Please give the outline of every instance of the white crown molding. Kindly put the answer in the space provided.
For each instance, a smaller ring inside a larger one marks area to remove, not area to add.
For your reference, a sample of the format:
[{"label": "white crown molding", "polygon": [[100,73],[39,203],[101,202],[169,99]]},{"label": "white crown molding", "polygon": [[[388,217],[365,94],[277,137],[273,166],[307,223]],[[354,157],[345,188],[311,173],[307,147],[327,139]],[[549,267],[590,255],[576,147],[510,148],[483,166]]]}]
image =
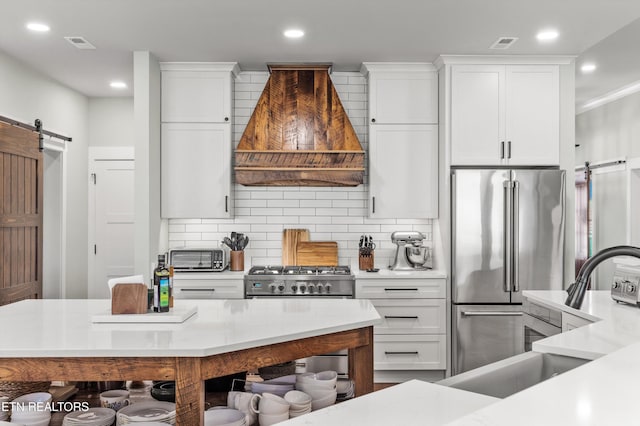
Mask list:
[{"label": "white crown molding", "polygon": [[365,77],[371,72],[434,72],[436,69],[432,63],[423,62],[363,62],[360,71]]},{"label": "white crown molding", "polygon": [[214,71],[229,72],[233,73],[234,77],[240,73],[240,69],[237,62],[160,62],[159,65],[161,71]]},{"label": "white crown molding", "polygon": [[576,108],[576,115],[578,115],[588,111],[636,93],[640,92],[640,79],[630,84],[621,87],[583,103]]},{"label": "white crown molding", "polygon": [[576,56],[564,55],[441,55],[434,61],[434,65],[439,69],[446,65],[466,64],[473,65],[566,65],[570,64],[575,60]]}]

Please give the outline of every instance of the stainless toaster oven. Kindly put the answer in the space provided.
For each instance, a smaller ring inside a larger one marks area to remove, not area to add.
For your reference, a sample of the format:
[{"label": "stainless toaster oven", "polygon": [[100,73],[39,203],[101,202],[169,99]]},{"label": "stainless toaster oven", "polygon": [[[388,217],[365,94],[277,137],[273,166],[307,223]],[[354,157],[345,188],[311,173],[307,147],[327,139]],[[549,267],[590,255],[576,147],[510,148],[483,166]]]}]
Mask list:
[{"label": "stainless toaster oven", "polygon": [[219,248],[184,248],[171,250],[169,256],[169,261],[175,272],[217,272],[225,270],[229,264],[229,249],[224,246]]}]

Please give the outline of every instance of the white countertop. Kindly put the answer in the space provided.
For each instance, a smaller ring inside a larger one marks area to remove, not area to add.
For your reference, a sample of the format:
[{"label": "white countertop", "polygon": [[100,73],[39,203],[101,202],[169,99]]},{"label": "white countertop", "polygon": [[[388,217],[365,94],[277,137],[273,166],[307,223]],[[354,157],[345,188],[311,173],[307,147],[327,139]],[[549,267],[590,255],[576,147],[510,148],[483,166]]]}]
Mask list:
[{"label": "white countertop", "polygon": [[375,425],[419,425],[423,426],[440,425],[496,402],[496,398],[431,384],[417,380],[413,380],[307,414],[282,423],[284,425],[324,425],[328,426],[345,425],[353,426],[358,425],[368,426]]},{"label": "white countertop", "polygon": [[586,319],[594,323],[538,341],[533,344],[533,351],[547,352],[587,359],[595,359],[636,342],[640,342],[640,308],[629,305],[616,303],[611,297],[609,291],[587,291],[581,310],[577,310],[563,304],[568,294],[563,291],[524,291],[523,296],[529,299]]},{"label": "white countertop", "polygon": [[205,356],[370,326],[379,322],[380,316],[368,299],[310,299],[192,300],[176,300],[174,304],[196,305],[198,312],[182,324],[151,324],[135,323],[101,324],[90,321],[93,315],[110,312],[110,300],[25,300],[0,307],[0,323],[2,327],[2,344],[0,348],[0,357],[20,357],[159,356]]}]

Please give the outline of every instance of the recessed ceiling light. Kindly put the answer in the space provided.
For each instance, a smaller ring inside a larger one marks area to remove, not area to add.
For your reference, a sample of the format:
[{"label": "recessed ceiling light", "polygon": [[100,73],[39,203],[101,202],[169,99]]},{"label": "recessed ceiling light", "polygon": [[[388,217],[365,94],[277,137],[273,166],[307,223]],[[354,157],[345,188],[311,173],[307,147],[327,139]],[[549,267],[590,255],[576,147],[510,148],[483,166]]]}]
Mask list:
[{"label": "recessed ceiling light", "polygon": [[27,23],[26,28],[32,31],[37,32],[48,32],[51,28],[47,25],[42,23],[34,22],[29,22],[31,23]]},{"label": "recessed ceiling light", "polygon": [[114,89],[123,89],[127,88],[127,84],[125,82],[121,81],[113,81],[110,83],[110,87]]},{"label": "recessed ceiling light", "polygon": [[303,31],[299,29],[291,29],[284,31],[284,33],[285,37],[292,38],[300,38],[304,36],[304,31]]},{"label": "recessed ceiling light", "polygon": [[545,42],[550,41],[551,41],[555,40],[558,36],[559,35],[557,31],[555,30],[545,30],[540,32],[536,36],[539,41]]},{"label": "recessed ceiling light", "polygon": [[596,65],[592,63],[586,63],[581,66],[581,71],[584,73],[590,73],[594,71],[596,69]]}]

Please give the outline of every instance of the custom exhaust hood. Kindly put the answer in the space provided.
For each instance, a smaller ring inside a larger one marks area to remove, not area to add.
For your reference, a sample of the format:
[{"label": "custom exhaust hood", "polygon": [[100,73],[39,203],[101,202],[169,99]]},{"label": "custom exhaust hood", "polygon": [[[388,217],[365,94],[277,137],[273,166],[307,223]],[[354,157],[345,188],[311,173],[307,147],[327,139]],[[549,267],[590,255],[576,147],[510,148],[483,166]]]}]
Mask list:
[{"label": "custom exhaust hood", "polygon": [[248,186],[356,186],[363,183],[364,169],[364,152],[329,76],[330,64],[308,65],[269,65],[270,76],[235,152],[235,178],[237,183]]}]

